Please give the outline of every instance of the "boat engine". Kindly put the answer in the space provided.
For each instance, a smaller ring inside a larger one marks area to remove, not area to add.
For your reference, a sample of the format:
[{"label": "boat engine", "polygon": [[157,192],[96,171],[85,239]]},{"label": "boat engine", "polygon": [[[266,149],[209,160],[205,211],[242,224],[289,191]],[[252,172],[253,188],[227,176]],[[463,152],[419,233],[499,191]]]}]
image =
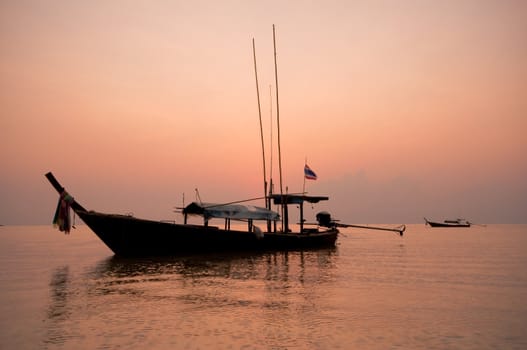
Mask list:
[{"label": "boat engine", "polygon": [[335,226],[335,222],[336,221],[332,220],[331,215],[329,212],[323,211],[316,214],[316,219],[318,223],[319,226],[326,227],[330,228]]}]

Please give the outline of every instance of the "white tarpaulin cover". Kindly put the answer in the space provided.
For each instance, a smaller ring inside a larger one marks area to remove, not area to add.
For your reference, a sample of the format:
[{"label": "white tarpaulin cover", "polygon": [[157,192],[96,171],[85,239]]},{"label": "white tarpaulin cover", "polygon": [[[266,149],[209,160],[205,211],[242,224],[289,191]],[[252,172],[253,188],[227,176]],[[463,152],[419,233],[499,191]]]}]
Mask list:
[{"label": "white tarpaulin cover", "polygon": [[226,204],[204,203],[193,202],[185,207],[183,211],[184,214],[196,215],[200,215],[206,218],[221,218],[238,219],[267,220],[279,220],[279,214],[271,210],[264,208],[250,205],[232,204]]}]

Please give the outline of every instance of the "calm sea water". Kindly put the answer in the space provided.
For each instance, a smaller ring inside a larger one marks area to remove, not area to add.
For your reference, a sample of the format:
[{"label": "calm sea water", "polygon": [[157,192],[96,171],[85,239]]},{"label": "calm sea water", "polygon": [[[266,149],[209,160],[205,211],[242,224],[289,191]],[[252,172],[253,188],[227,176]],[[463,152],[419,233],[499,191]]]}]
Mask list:
[{"label": "calm sea water", "polygon": [[464,229],[432,229],[423,225],[409,225],[403,238],[389,232],[357,230],[346,231],[335,249],[315,251],[227,256],[215,255],[179,258],[139,259],[118,259],[84,226],[77,227],[68,237],[48,226],[0,227],[0,349],[398,349],[527,349],[527,225],[494,225]]}]

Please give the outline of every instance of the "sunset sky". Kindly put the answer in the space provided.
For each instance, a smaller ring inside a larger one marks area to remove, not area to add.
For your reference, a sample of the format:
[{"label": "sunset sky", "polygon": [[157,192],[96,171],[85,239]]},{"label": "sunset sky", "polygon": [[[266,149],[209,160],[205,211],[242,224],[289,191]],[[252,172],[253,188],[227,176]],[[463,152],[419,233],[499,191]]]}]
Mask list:
[{"label": "sunset sky", "polygon": [[8,0],[0,1],[0,224],[50,224],[58,197],[43,175],[51,170],[75,198],[86,208],[155,219],[173,219],[172,207],[195,200],[195,188],[205,202],[229,202],[263,195],[262,161],[252,49],[255,38],[268,168],[272,152],[274,181],[278,185],[277,129],[273,129],[274,148],[270,151],[271,119],[270,84],[275,92],[272,25],[276,24],[283,175],[289,193],[302,191],[304,160],[318,174],[318,180],[305,183],[309,194],[329,195],[331,201],[312,210],[328,210],[344,223],[424,223],[423,216],[433,219],[463,217],[479,223],[527,223],[527,0],[391,1],[44,1]]}]

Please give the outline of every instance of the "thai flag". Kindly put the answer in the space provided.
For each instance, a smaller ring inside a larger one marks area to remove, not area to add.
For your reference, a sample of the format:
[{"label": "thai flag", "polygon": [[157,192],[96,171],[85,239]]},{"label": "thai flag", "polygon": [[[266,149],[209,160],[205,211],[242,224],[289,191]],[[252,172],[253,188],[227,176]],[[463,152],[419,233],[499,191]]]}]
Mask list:
[{"label": "thai flag", "polygon": [[304,172],[305,178],[311,180],[316,180],[317,178],[317,176],[313,170],[306,164],[305,163]]}]

